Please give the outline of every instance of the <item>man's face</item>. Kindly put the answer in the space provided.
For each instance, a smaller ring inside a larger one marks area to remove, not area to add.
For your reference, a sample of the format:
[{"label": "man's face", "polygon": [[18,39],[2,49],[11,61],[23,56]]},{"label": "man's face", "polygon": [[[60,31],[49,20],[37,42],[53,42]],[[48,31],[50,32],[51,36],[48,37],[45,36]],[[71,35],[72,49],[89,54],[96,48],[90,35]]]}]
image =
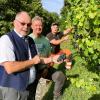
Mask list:
[{"label": "man's face", "polygon": [[59,29],[57,25],[53,25],[52,27],[51,25],[51,32],[55,34],[57,33]]},{"label": "man's face", "polygon": [[23,36],[26,36],[28,33],[30,29],[31,25],[31,20],[30,16],[25,13],[23,13],[17,17],[14,21],[14,26],[16,31]]},{"label": "man's face", "polygon": [[37,35],[40,35],[42,31],[43,25],[41,21],[39,20],[35,20],[32,22],[32,26],[31,26],[33,30],[33,33]]}]

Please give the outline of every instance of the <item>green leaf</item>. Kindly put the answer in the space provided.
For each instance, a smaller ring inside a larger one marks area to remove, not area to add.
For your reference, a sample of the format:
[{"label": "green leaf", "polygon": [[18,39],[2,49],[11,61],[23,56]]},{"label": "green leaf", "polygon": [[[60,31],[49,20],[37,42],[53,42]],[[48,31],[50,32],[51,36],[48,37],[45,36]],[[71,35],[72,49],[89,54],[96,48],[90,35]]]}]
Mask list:
[{"label": "green leaf", "polygon": [[88,46],[93,46],[94,44],[94,40],[86,40],[87,47]]},{"label": "green leaf", "polygon": [[100,25],[100,21],[98,16],[97,18],[95,18],[93,23],[95,24],[93,25]]},{"label": "green leaf", "polygon": [[78,25],[81,26],[83,26],[83,22],[80,21]]},{"label": "green leaf", "polygon": [[84,55],[87,56],[88,56],[88,52],[87,48],[84,52]]},{"label": "green leaf", "polygon": [[80,85],[77,81],[76,83],[76,87],[79,87],[77,88],[81,87],[81,83]]},{"label": "green leaf", "polygon": [[89,29],[89,21],[88,21],[85,19],[84,23],[84,27],[87,29]]},{"label": "green leaf", "polygon": [[93,57],[94,60],[98,58],[97,54],[94,54]]},{"label": "green leaf", "polygon": [[100,59],[98,59],[99,65],[100,63]]},{"label": "green leaf", "polygon": [[95,43],[93,47],[95,48],[93,49],[98,49],[96,50],[100,52],[100,43],[98,39],[96,42],[95,40]]},{"label": "green leaf", "polygon": [[90,12],[89,12],[89,16],[92,20],[96,15],[97,13],[95,11],[94,13]]},{"label": "green leaf", "polygon": [[88,48],[88,51],[93,54],[94,53],[93,48]]},{"label": "green leaf", "polygon": [[100,28],[95,28],[94,31],[95,33],[99,34],[100,32]]}]

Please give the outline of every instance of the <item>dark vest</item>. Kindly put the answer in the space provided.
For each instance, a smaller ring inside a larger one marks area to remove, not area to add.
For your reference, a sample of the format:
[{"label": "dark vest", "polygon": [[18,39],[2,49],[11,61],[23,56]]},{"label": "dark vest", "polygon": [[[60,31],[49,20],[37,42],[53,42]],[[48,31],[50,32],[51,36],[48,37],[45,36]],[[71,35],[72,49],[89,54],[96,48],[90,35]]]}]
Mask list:
[{"label": "dark vest", "polygon": [[[22,91],[26,90],[26,88],[29,82],[29,69],[27,69],[23,71],[15,72],[17,73],[7,74],[7,73],[2,65],[1,67],[0,65],[0,86],[7,87],[15,88],[17,90]],[[25,39],[20,38],[13,30],[12,32],[10,32],[7,34],[9,37],[12,43],[14,48],[14,52],[16,60],[17,61],[24,61],[29,59],[28,49],[28,45],[27,44],[24,40]],[[36,49],[35,44],[32,38],[28,37],[27,38],[29,45],[31,53],[31,56],[34,57],[37,53]]]}]

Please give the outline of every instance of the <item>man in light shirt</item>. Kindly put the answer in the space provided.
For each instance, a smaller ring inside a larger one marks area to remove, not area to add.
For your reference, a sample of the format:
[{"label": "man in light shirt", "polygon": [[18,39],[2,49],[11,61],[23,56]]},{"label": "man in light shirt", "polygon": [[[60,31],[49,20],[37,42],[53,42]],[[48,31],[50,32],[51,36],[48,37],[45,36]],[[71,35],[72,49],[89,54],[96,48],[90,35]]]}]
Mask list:
[{"label": "man in light shirt", "polygon": [[[30,79],[30,68],[34,65],[40,63],[40,59],[37,53],[34,42],[30,37],[26,37],[28,34],[31,24],[31,19],[29,15],[26,11],[22,11],[18,13],[17,13],[15,18],[13,22],[14,28],[12,31],[4,35],[0,38],[0,89],[2,93],[2,99],[5,100],[27,100],[28,92],[26,89],[27,85],[28,86]],[[25,42],[25,38],[27,38],[28,43]],[[33,70],[35,73],[35,69],[33,66]],[[35,77],[36,76],[33,76],[33,82]],[[31,81],[32,83],[32,80]]]},{"label": "man in light shirt", "polygon": [[[27,100],[28,96],[29,96],[29,92],[27,89],[28,85],[34,82],[35,78],[35,72],[36,74],[35,67],[36,65],[41,62],[41,63],[44,62],[42,58],[41,60],[39,56],[38,56],[35,44],[32,38],[28,36],[27,36],[29,32],[31,24],[31,19],[29,15],[26,11],[22,11],[17,13],[13,22],[14,28],[12,31],[4,35],[0,38],[0,89],[2,93],[2,99],[5,100]],[[57,59],[56,56],[55,58]]]}]

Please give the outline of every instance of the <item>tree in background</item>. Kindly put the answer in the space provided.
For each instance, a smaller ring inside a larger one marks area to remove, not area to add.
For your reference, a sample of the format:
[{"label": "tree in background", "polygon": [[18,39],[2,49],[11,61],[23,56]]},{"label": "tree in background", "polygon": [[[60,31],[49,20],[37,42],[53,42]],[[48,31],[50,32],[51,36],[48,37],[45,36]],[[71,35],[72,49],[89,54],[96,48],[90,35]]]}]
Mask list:
[{"label": "tree in background", "polygon": [[65,4],[61,12],[61,28],[72,27],[74,28],[72,33],[73,37],[72,40],[75,44],[75,47],[78,48],[78,51],[83,59],[85,59],[86,63],[90,69],[92,68],[96,69],[96,66],[100,66],[100,1],[98,0],[65,0]]},{"label": "tree in background", "polygon": [[6,33],[7,32],[9,32],[12,28],[12,22],[14,19],[15,14],[20,11],[24,10],[28,12],[30,12],[28,13],[32,16],[30,17],[35,17],[33,16],[38,15],[44,18],[44,29],[46,30],[43,30],[43,34],[46,35],[50,30],[50,24],[54,21],[59,19],[58,14],[54,13],[50,13],[44,9],[43,8],[41,2],[41,0],[0,0],[0,36]]}]

